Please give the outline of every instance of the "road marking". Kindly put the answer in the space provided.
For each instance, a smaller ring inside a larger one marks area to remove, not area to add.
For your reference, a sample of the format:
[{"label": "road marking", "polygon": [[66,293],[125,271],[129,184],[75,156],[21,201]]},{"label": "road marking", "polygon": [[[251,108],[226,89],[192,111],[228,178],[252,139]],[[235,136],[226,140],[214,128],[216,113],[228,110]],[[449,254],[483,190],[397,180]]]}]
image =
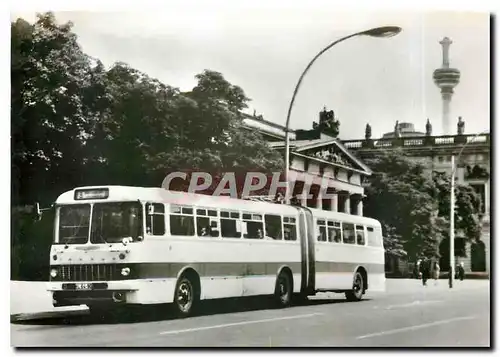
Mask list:
[{"label": "road marking", "polygon": [[403,328],[379,332],[356,337],[356,339],[363,339],[378,336],[388,335],[398,333],[415,330],[419,329],[438,325],[445,324],[457,321],[474,319],[476,316],[469,316],[465,317],[462,317],[444,320],[437,321],[430,323],[419,325],[411,326]]},{"label": "road marking", "polygon": [[395,305],[390,305],[384,308],[388,310],[395,308],[400,308],[409,307],[420,306],[429,304],[433,304],[445,302],[441,300],[439,301],[430,301],[432,300],[425,301],[421,301],[417,300],[410,303]]},{"label": "road marking", "polygon": [[254,324],[268,322],[272,322],[276,321],[293,319],[306,318],[315,316],[324,315],[323,313],[313,313],[311,314],[299,315],[266,319],[250,321],[245,321],[234,323],[223,324],[188,329],[168,331],[160,332],[160,335],[177,334],[189,332],[193,332],[205,330],[222,328],[243,325]]}]

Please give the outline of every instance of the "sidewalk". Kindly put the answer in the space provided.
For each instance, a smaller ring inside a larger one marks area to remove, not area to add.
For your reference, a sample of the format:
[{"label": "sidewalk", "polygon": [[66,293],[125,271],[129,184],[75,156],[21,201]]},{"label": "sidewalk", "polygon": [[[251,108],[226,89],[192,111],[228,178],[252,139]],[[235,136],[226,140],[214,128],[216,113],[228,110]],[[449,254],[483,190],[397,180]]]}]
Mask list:
[{"label": "sidewalk", "polygon": [[39,318],[45,318],[54,317],[71,314],[79,314],[84,313],[89,309],[85,306],[53,307],[51,294],[46,290],[46,283],[42,282],[10,281],[10,310],[11,322]]},{"label": "sidewalk", "polygon": [[404,292],[406,293],[410,290],[420,291],[424,288],[428,288],[434,290],[438,289],[441,290],[464,290],[484,288],[486,286],[490,287],[490,280],[486,280],[482,279],[478,280],[454,280],[452,289],[449,288],[449,283],[448,279],[439,279],[437,282],[433,279],[428,279],[426,287],[422,286],[422,279],[386,279],[386,293],[391,294],[396,294],[400,292]]}]

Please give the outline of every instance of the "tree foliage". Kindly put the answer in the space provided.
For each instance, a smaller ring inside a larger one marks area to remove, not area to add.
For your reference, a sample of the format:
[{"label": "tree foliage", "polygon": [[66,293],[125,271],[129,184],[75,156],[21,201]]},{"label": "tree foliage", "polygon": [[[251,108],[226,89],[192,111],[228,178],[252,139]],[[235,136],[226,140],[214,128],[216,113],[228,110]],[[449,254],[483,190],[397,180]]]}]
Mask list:
[{"label": "tree foliage", "polygon": [[402,151],[384,153],[366,161],[374,172],[366,189],[367,200],[366,207],[366,215],[380,220],[383,225],[387,245],[386,249],[389,254],[401,256],[404,251],[410,259],[414,260],[423,255],[435,257],[438,253],[437,245],[441,238],[440,232],[435,223],[437,203],[434,197],[437,193],[432,181],[424,175],[424,167],[419,163],[415,163],[408,159]]},{"label": "tree foliage", "polygon": [[[481,231],[480,218],[481,199],[470,185],[455,184],[455,209],[454,220],[456,235],[463,236],[468,240],[475,240],[480,238]],[[451,182],[451,177],[445,173],[441,172],[433,172],[433,180],[438,192],[438,205],[439,215],[449,226],[450,214]],[[446,231],[445,235],[449,236],[449,231]]]},{"label": "tree foliage", "polygon": [[[430,176],[421,163],[413,161],[401,150],[385,152],[365,161],[374,172],[373,176],[369,180],[366,190],[367,199],[365,211],[366,215],[380,220],[384,226],[385,244],[388,253],[400,257],[406,253],[411,261],[423,256],[435,258],[439,256],[439,243],[449,235],[450,180],[445,173],[434,173]],[[456,192],[456,199],[455,224],[456,234],[460,236],[463,232],[466,238],[470,240],[478,238],[480,233],[478,213],[480,202],[473,189],[469,186],[457,185]]]},{"label": "tree foliage", "polygon": [[[246,108],[249,100],[241,88],[228,82],[220,72],[206,70],[196,75],[197,83],[191,91],[183,92],[121,62],[106,68],[100,61],[85,54],[79,45],[71,23],[59,24],[52,13],[43,13],[32,25],[21,18],[11,24],[11,90],[12,206],[24,205],[39,201],[44,206],[51,204],[62,191],[85,185],[109,185],[160,186],[166,174],[173,171],[206,171],[220,176],[225,171],[281,171],[283,161],[280,154],[270,149],[261,136],[244,128],[242,110]],[[36,240],[49,244],[50,237],[41,239],[35,234],[44,223],[26,223],[17,216],[12,218],[12,241],[18,254],[14,260],[26,261]]]}]

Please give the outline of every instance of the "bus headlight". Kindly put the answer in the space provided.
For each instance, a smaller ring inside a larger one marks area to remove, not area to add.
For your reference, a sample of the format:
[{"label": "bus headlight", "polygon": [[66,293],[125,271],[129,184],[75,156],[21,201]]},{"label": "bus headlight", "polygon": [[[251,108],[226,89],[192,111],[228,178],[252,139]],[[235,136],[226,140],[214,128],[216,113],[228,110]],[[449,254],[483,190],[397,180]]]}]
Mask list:
[{"label": "bus headlight", "polygon": [[122,276],[128,276],[130,273],[130,268],[126,267],[127,268],[122,268],[121,273]]},{"label": "bus headlight", "polygon": [[57,269],[51,269],[50,274],[51,277],[54,278],[58,275],[58,273]]}]

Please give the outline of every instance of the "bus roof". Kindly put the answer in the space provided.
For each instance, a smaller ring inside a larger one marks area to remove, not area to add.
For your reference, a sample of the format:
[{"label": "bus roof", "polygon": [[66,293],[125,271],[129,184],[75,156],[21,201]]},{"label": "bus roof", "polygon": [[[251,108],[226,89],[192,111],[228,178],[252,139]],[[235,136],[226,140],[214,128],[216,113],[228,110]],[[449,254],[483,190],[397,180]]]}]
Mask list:
[{"label": "bus roof", "polygon": [[[155,187],[113,186],[83,186],[63,193],[56,199],[56,205],[82,203],[104,202],[106,201],[121,202],[125,201],[160,202],[184,205],[193,205],[210,208],[219,208],[223,207],[229,210],[245,210],[263,212],[277,212],[277,205],[281,214],[288,214],[293,215],[297,214],[297,207],[288,205],[232,198],[228,196],[216,196],[167,190],[163,188]],[[375,226],[380,226],[379,222],[372,218],[337,212],[308,208],[318,218],[347,220],[355,224],[371,224]],[[107,197],[98,199],[76,199],[76,191],[107,190],[108,192]]]}]

